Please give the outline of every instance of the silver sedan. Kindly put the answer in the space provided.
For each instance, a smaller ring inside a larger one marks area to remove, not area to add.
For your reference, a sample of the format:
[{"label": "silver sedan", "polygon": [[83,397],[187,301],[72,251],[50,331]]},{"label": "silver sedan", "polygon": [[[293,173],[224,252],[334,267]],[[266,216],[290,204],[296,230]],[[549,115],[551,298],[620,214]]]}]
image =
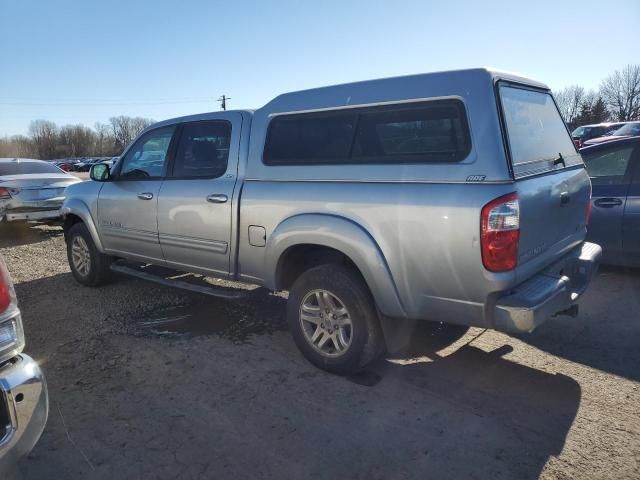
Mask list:
[{"label": "silver sedan", "polygon": [[23,159],[0,159],[0,222],[55,219],[61,215],[60,209],[63,203],[66,187],[81,180],[63,171],[51,163],[39,160]]}]

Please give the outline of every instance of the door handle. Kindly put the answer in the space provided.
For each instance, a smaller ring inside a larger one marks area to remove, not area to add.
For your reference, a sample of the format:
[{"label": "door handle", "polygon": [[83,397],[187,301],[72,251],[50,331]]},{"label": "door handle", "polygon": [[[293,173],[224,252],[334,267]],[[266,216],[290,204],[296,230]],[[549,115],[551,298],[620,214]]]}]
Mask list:
[{"label": "door handle", "polygon": [[145,200],[149,200],[153,199],[153,194],[149,192],[142,192],[144,193],[140,193],[136,196],[140,199]]},{"label": "door handle", "polygon": [[214,203],[225,203],[229,200],[228,199],[227,195],[223,194],[211,194],[206,197],[207,202]]},{"label": "door handle", "polygon": [[611,208],[617,206],[621,206],[622,204],[622,200],[615,198],[602,198],[594,201],[594,205],[598,207],[605,208]]}]

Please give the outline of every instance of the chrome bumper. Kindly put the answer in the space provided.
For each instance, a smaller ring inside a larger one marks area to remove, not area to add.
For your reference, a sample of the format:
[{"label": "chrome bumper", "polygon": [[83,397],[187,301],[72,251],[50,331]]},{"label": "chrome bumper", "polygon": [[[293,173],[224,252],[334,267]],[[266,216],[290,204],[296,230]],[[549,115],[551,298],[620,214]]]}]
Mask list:
[{"label": "chrome bumper", "polygon": [[21,354],[0,368],[0,408],[2,412],[0,418],[5,419],[6,425],[0,425],[0,478],[4,478],[5,474],[14,467],[16,462],[23,456],[30,452],[40,437],[46,424],[48,413],[48,396],[46,383],[43,373],[37,363],[27,355]]},{"label": "chrome bumper", "polygon": [[602,252],[600,245],[585,242],[581,245],[550,267],[514,288],[509,294],[498,299],[494,311],[494,323],[497,330],[517,333],[530,332],[553,315],[568,310],[586,290],[593,276],[597,271]]}]

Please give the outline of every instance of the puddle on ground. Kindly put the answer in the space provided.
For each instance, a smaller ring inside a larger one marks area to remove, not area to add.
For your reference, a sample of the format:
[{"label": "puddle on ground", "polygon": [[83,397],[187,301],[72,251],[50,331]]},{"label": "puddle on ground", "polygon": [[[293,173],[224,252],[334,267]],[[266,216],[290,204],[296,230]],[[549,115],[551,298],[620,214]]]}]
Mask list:
[{"label": "puddle on ground", "polygon": [[285,299],[271,294],[262,294],[252,300],[258,305],[251,306],[246,303],[221,301],[216,299],[184,305],[162,307],[131,318],[127,322],[127,329],[130,334],[138,336],[159,336],[171,338],[187,338],[204,335],[217,335],[237,343],[247,343],[252,335],[258,335],[267,334],[286,329],[284,306]]}]

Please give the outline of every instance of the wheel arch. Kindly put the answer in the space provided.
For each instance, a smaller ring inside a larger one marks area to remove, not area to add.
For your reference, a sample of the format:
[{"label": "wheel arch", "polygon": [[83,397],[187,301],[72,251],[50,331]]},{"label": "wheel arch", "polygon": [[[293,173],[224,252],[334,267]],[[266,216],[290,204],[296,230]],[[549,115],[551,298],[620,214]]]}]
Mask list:
[{"label": "wheel arch", "polygon": [[405,311],[385,258],[373,237],[360,225],[347,218],[326,214],[302,214],[288,218],[279,224],[268,239],[266,247],[266,286],[275,290],[288,289],[298,276],[309,268],[325,263],[342,263],[352,266],[362,277],[370,291],[379,310],[386,315],[400,317],[405,316]]},{"label": "wheel arch", "polygon": [[86,204],[78,199],[72,199],[65,202],[62,211],[64,222],[63,226],[65,239],[66,240],[69,229],[75,224],[80,222],[84,223],[88,230],[97,249],[102,253],[104,253],[103,246],[94,221]]}]

